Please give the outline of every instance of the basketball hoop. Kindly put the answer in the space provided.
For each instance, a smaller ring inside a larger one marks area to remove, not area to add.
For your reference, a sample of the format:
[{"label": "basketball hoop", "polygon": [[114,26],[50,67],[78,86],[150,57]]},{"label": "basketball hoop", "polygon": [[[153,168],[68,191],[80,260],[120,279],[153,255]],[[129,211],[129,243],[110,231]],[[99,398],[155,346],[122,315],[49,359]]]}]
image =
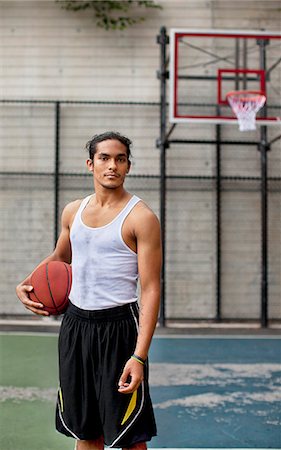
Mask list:
[{"label": "basketball hoop", "polygon": [[256,115],[258,111],[262,108],[266,101],[266,97],[263,92],[259,91],[242,90],[240,91],[232,91],[226,94],[226,98],[232,110],[235,114],[238,120],[239,126],[240,131],[247,131],[256,129]]}]

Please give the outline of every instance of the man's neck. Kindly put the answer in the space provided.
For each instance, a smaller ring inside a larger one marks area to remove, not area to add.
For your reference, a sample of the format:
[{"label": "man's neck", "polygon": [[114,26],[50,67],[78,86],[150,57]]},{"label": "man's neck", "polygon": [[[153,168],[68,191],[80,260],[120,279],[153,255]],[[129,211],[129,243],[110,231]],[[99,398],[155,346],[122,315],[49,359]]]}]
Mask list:
[{"label": "man's neck", "polygon": [[126,197],[129,197],[129,193],[122,187],[114,189],[107,189],[99,186],[99,187],[95,189],[95,201],[100,207],[117,205],[125,200]]}]

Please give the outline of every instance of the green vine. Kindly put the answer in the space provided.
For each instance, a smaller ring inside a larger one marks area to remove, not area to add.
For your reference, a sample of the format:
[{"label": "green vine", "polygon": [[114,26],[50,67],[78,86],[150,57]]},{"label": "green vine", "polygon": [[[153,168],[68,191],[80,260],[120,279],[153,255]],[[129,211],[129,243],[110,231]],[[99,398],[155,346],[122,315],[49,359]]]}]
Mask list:
[{"label": "green vine", "polygon": [[146,18],[143,16],[137,17],[129,14],[129,11],[133,6],[157,9],[162,9],[161,5],[157,4],[152,0],[131,0],[117,1],[113,0],[103,1],[88,1],[56,0],[56,2],[60,4],[62,8],[70,11],[93,10],[96,24],[99,27],[108,30],[122,30],[137,23],[143,22]]}]

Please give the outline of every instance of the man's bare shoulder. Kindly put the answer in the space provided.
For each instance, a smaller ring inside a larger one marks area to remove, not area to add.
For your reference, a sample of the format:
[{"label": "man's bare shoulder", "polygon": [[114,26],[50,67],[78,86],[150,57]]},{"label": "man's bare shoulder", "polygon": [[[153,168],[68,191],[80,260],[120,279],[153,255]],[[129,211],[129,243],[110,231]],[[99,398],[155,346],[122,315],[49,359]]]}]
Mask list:
[{"label": "man's bare shoulder", "polygon": [[141,243],[149,244],[150,248],[159,249],[161,245],[161,231],[160,224],[159,220],[157,216],[149,206],[145,202],[139,201],[133,210],[132,219],[132,228],[134,235],[137,240],[138,244],[138,250]]},{"label": "man's bare shoulder", "polygon": [[83,200],[84,199],[77,199],[67,204],[64,208],[62,215],[62,222],[66,225],[67,225],[71,224],[81,204]]},{"label": "man's bare shoulder", "polygon": [[149,206],[142,200],[138,202],[133,210],[132,219],[136,225],[137,224],[138,224],[142,226],[146,226],[144,225],[150,226],[154,224],[159,226],[159,220],[157,216]]},{"label": "man's bare shoulder", "polygon": [[77,212],[83,200],[84,199],[79,199],[72,201],[65,206],[64,210],[68,212]]}]

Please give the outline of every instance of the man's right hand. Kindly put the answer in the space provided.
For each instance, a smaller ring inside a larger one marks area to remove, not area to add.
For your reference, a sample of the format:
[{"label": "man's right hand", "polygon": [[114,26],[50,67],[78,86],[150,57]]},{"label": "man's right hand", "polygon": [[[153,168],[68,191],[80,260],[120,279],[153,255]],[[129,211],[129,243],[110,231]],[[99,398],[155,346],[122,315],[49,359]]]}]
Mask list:
[{"label": "man's right hand", "polygon": [[20,301],[21,301],[25,308],[31,311],[36,314],[46,316],[50,314],[46,311],[41,309],[45,306],[42,303],[31,301],[28,294],[34,289],[31,285],[25,285],[19,284],[16,288],[16,293]]}]

